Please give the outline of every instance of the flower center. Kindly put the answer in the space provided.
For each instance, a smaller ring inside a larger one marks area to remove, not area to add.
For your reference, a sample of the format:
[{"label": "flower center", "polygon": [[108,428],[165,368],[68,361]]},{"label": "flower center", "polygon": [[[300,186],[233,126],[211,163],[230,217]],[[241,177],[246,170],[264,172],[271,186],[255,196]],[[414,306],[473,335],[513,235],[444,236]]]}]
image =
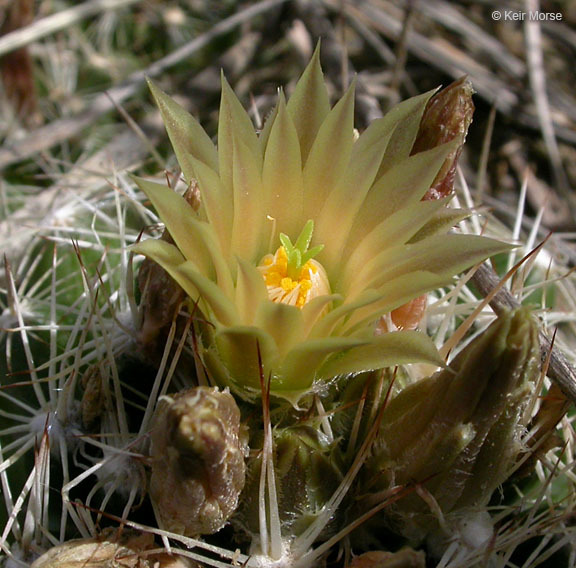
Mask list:
[{"label": "flower center", "polygon": [[283,303],[301,308],[312,299],[318,296],[330,294],[330,288],[327,275],[321,264],[312,258],[322,250],[323,244],[308,250],[313,230],[313,221],[309,220],[294,245],[286,234],[280,234],[281,245],[273,255],[269,254],[264,257],[258,267],[265,281],[270,301]]}]

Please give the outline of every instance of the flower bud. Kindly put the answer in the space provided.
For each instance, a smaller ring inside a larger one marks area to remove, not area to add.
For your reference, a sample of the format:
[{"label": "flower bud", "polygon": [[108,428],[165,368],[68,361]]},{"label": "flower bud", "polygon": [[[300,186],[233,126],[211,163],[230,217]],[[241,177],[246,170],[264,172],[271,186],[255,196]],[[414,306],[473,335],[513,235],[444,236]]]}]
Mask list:
[{"label": "flower bud", "polygon": [[156,412],[152,435],[152,473],[150,483],[150,494],[160,526],[165,529],[186,536],[214,533],[220,529],[235,510],[245,481],[245,433],[240,421],[240,412],[232,395],[228,392],[206,387],[197,387],[162,399]]},{"label": "flower bud", "polygon": [[474,107],[472,100],[473,88],[466,76],[454,82],[431,98],[427,105],[422,118],[417,136],[412,149],[412,155],[454,140],[458,141],[456,147],[446,158],[443,165],[437,174],[431,187],[423,199],[438,199],[449,195],[453,189],[455,175],[458,162],[472,118]]},{"label": "flower bud", "polygon": [[432,511],[433,507],[445,514],[467,508],[485,505],[498,485],[504,481],[508,470],[520,451],[520,436],[526,424],[525,409],[533,396],[539,372],[537,326],[527,309],[521,308],[500,316],[484,333],[463,350],[445,370],[409,386],[393,399],[385,409],[373,457],[367,464],[368,480],[378,475],[377,488],[371,487],[372,494],[399,485],[416,484],[416,491],[385,510],[388,525],[412,541],[419,541],[436,526],[437,516]]}]

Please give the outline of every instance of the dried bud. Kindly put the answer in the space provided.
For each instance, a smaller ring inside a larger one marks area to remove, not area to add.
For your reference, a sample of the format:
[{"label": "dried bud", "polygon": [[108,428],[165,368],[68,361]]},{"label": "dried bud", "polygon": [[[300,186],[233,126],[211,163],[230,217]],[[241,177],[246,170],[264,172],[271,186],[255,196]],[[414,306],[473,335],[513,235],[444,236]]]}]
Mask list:
[{"label": "dried bud", "polygon": [[245,434],[240,422],[240,412],[232,395],[214,388],[197,387],[162,399],[156,412],[152,435],[152,472],[150,484],[150,493],[160,525],[164,529],[187,536],[213,533],[222,528],[231,514],[235,511],[245,480]]},{"label": "dried bud", "polygon": [[153,535],[137,533],[126,529],[121,530],[107,529],[99,537],[73,540],[52,548],[34,562],[30,568],[74,568],[78,567],[87,568],[197,568],[199,565],[185,558],[163,553],[152,553],[148,552],[155,548]]},{"label": "dried bud", "polygon": [[104,390],[103,383],[102,370],[99,364],[95,364],[88,368],[82,377],[81,382],[84,391],[81,402],[81,414],[83,426],[88,430],[94,430],[106,408],[106,396]]},{"label": "dried bud", "polygon": [[[141,344],[146,348],[155,345],[159,334],[172,323],[177,309],[185,298],[185,294],[182,289],[166,271],[157,264],[146,258],[140,268],[138,279],[139,288],[142,295],[140,306],[142,321],[139,337]],[[166,232],[161,239],[171,242],[170,236]]]},{"label": "dried bud", "polygon": [[[158,264],[146,258],[141,265],[138,276],[138,285],[141,295],[140,309],[142,314],[142,321],[139,338],[142,345],[146,348],[159,343],[164,347],[164,341],[157,341],[158,336],[171,324],[176,314],[176,310],[180,307],[186,296],[179,284]],[[197,183],[192,182],[183,197],[196,211],[199,206],[199,191]],[[174,245],[174,241],[166,228],[162,233],[161,240]]]},{"label": "dried bud", "polygon": [[412,155],[431,149],[448,142],[455,141],[455,148],[448,156],[427,193],[424,199],[437,199],[447,196],[452,191],[458,161],[472,118],[474,107],[472,100],[473,89],[469,79],[463,77],[438,93],[429,101],[423,115],[417,137],[412,148]]},{"label": "dried bud", "polygon": [[[538,360],[539,351],[536,324],[527,310],[522,308],[503,315],[478,338],[460,353],[447,369],[408,387],[390,402],[384,413],[374,455],[367,465],[369,478],[379,475],[378,492],[398,484],[422,483],[422,490],[404,498],[385,511],[390,525],[407,538],[418,541],[433,529],[437,520],[429,504],[435,501],[443,514],[485,504],[499,484],[504,481],[507,471],[521,449],[519,441],[521,433],[526,424],[525,410],[532,396],[539,371]],[[421,499],[427,495],[434,499]]]}]

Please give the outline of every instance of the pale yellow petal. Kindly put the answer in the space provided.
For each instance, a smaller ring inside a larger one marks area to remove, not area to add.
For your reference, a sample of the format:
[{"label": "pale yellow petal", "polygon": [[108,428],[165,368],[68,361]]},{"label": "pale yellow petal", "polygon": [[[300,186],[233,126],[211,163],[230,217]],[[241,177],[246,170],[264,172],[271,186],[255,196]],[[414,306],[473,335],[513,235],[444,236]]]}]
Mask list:
[{"label": "pale yellow petal", "polygon": [[380,170],[377,177],[379,177],[396,164],[410,156],[415,140],[417,136],[421,121],[426,105],[432,96],[438,89],[435,89],[404,101],[395,106],[388,114],[395,113],[402,116],[400,125],[395,131],[388,145],[380,167]]},{"label": "pale yellow petal", "polygon": [[261,171],[262,163],[262,154],[259,142],[253,125],[248,115],[222,73],[222,89],[218,128],[218,140],[219,172],[224,188],[232,195],[233,179],[233,165],[235,140],[240,140],[249,150],[249,154],[254,162],[258,171]]},{"label": "pale yellow petal", "polygon": [[297,84],[295,89],[288,102],[287,109],[292,118],[298,133],[302,155],[302,163],[305,164],[320,127],[330,110],[330,103],[320,64],[320,45],[318,45],[311,60]]},{"label": "pale yellow petal", "polygon": [[439,275],[452,276],[493,255],[510,250],[511,245],[491,239],[474,235],[451,235],[434,236],[415,243],[397,247],[376,256],[364,266],[357,276],[358,280],[365,282],[368,287],[377,288],[393,278],[418,270],[428,271]]},{"label": "pale yellow petal", "polygon": [[[427,292],[450,284],[453,280],[452,276],[434,274],[434,273],[421,270],[400,276],[385,283],[377,290],[370,290],[370,295],[374,298],[373,302],[364,304],[353,311],[347,319],[341,319],[334,332],[346,335],[364,334],[367,329],[373,329],[380,317],[419,296]],[[364,296],[366,292],[360,296]]]},{"label": "pale yellow petal", "polygon": [[284,98],[281,94],[279,101],[277,115],[273,124],[265,151],[262,178],[263,190],[261,199],[267,199],[266,208],[266,214],[276,220],[278,233],[283,232],[295,239],[303,227],[303,188],[302,169],[300,145],[297,132],[290,116],[287,112]]},{"label": "pale yellow petal", "polygon": [[329,272],[333,272],[333,267],[340,263],[342,250],[357,213],[374,181],[377,172],[389,138],[392,132],[386,119],[382,119],[373,123],[353,145],[350,161],[342,177],[336,181],[334,186],[329,190],[325,204],[317,213],[315,229],[316,241],[325,245],[322,260],[325,267]]},{"label": "pale yellow petal", "polygon": [[273,126],[278,113],[278,102],[267,115],[264,120],[263,126],[258,136],[262,156],[264,156],[265,151],[270,135]]},{"label": "pale yellow petal", "polygon": [[333,188],[345,174],[348,167],[354,139],[353,128],[354,106],[354,85],[352,85],[343,97],[328,114],[319,130],[304,167],[304,198],[307,210],[317,214],[324,205],[328,196]]},{"label": "pale yellow petal", "polygon": [[397,210],[411,205],[420,201],[433,182],[437,172],[452,149],[452,144],[447,144],[425,152],[409,157],[390,169],[372,186],[357,215],[353,226],[350,232],[344,255],[352,254],[354,245],[368,232]]},{"label": "pale yellow petal", "polygon": [[149,79],[148,84],[157,105],[161,113],[163,121],[176,155],[179,164],[186,180],[189,184],[196,177],[194,171],[193,158],[202,162],[213,169],[218,169],[218,158],[216,149],[210,138],[195,118],[152,82]]},{"label": "pale yellow petal", "polygon": [[[208,306],[213,315],[220,324],[227,326],[232,326],[240,323],[240,318],[233,299],[226,295],[222,288],[212,280],[197,271],[192,263],[188,261],[169,270],[170,275],[182,285],[182,282],[191,283],[198,291],[200,299]],[[198,298],[190,296],[193,301]]]},{"label": "pale yellow petal", "polygon": [[311,340],[301,343],[289,352],[283,362],[276,385],[277,390],[299,391],[309,389],[317,377],[317,371],[327,357],[331,354],[358,347],[367,343],[365,340],[341,337],[327,337],[321,339]]},{"label": "pale yellow petal", "polygon": [[410,242],[416,242],[435,235],[445,233],[459,222],[464,219],[472,215],[473,211],[466,209],[445,208],[440,210],[412,237]]},{"label": "pale yellow petal", "polygon": [[351,282],[356,281],[355,276],[378,255],[384,250],[407,243],[435,214],[440,209],[446,206],[446,200],[436,200],[432,201],[421,201],[411,206],[395,212],[366,234],[354,249],[354,253],[342,261],[343,266],[341,279],[334,282],[335,290],[349,297],[354,297],[354,292],[351,288]]},{"label": "pale yellow petal", "polygon": [[262,302],[269,302],[266,286],[262,275],[254,265],[242,259],[238,258],[238,268],[235,298],[236,305],[240,313],[241,319],[244,324],[253,325],[258,307]]},{"label": "pale yellow petal", "polygon": [[331,356],[318,371],[318,378],[329,380],[337,375],[352,374],[367,371],[380,369],[390,366],[419,362],[424,362],[442,366],[443,361],[431,339],[423,333],[412,331],[395,332],[373,337],[368,345],[359,346]]},{"label": "pale yellow petal", "polygon": [[210,357],[217,357],[227,372],[227,383],[238,392],[245,395],[247,391],[256,394],[261,392],[260,378],[266,382],[280,362],[276,345],[272,337],[263,330],[255,326],[235,326],[218,329],[215,336],[217,350],[210,353]]},{"label": "pale yellow petal", "polygon": [[[398,162],[408,157],[409,151],[401,153],[400,148],[406,135],[405,129],[410,130],[412,123],[420,116],[432,92],[407,100],[395,106],[382,118],[373,121],[354,144],[350,161],[345,174],[337,183],[319,214],[316,229],[319,241],[327,245],[323,259],[330,271],[337,262],[357,214],[375,180],[379,178],[390,166],[388,146],[393,145],[392,151],[397,157]],[[334,224],[338,224],[338,231],[333,230]],[[397,129],[403,134],[396,134]],[[383,160],[388,162],[383,166]]]},{"label": "pale yellow petal", "polygon": [[233,200],[228,197],[217,172],[202,162],[193,159],[192,162],[199,187],[201,195],[201,209],[206,212],[206,217],[212,227],[221,251],[225,258],[229,258],[230,254],[233,216]]},{"label": "pale yellow petal", "polygon": [[262,256],[267,253],[268,241],[264,236],[266,229],[265,198],[262,194],[262,182],[260,169],[251,157],[252,153],[250,149],[241,139],[237,138],[234,143],[233,154],[233,189],[234,211],[232,230],[232,253],[255,264],[259,262]]},{"label": "pale yellow petal", "polygon": [[153,260],[166,270],[171,277],[178,283],[193,301],[201,300],[201,309],[205,312],[206,306],[223,325],[233,325],[238,323],[238,314],[234,304],[217,284],[202,274],[192,261],[185,260],[176,247],[164,241],[151,239],[135,245],[132,249],[135,253],[143,254]]},{"label": "pale yellow petal", "polygon": [[192,261],[199,270],[206,274],[210,274],[212,270],[210,259],[212,255],[209,243],[205,241],[206,231],[212,230],[203,221],[199,221],[195,212],[185,199],[170,188],[138,177],[133,177],[134,181],[150,200],[167,229],[185,258]]},{"label": "pale yellow petal", "polygon": [[347,300],[343,303],[336,306],[314,324],[310,332],[310,337],[319,338],[332,335],[337,326],[341,326],[343,321],[350,317],[356,311],[366,306],[369,306],[381,299],[381,294],[374,290],[363,289],[361,293],[352,301]]},{"label": "pale yellow petal", "polygon": [[177,273],[178,267],[183,264],[186,260],[179,251],[177,247],[164,241],[157,239],[149,239],[132,246],[130,250],[137,254],[142,254],[155,262],[160,266],[176,281],[189,297],[198,299],[199,292],[195,284],[190,280]]},{"label": "pale yellow petal", "polygon": [[303,330],[303,319],[301,310],[297,307],[281,303],[272,302],[268,300],[261,303],[258,307],[256,315],[255,324],[267,332],[275,340],[280,356],[284,357],[291,348],[297,343],[302,340]]},{"label": "pale yellow petal", "polygon": [[332,294],[330,295],[318,296],[305,304],[302,309],[302,313],[304,321],[303,337],[307,337],[311,332],[312,328],[329,309],[332,304],[343,301],[343,297],[338,294]]},{"label": "pale yellow petal", "polygon": [[163,266],[169,266],[167,265],[177,266],[186,261],[186,260],[178,248],[174,245],[163,240],[157,239],[148,239],[130,246],[129,251],[146,256],[154,260]]}]

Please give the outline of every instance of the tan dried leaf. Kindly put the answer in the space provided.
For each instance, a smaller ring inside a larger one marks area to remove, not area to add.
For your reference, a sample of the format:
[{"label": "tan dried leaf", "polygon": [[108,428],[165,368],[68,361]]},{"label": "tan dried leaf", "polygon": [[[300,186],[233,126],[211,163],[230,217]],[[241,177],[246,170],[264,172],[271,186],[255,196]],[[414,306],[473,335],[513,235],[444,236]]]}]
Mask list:
[{"label": "tan dried leaf", "polygon": [[129,530],[106,529],[99,537],[84,539],[74,539],[49,550],[32,564],[30,568],[195,568],[199,566],[188,559],[165,553],[150,554],[146,552],[155,548],[153,535],[140,533]]}]

